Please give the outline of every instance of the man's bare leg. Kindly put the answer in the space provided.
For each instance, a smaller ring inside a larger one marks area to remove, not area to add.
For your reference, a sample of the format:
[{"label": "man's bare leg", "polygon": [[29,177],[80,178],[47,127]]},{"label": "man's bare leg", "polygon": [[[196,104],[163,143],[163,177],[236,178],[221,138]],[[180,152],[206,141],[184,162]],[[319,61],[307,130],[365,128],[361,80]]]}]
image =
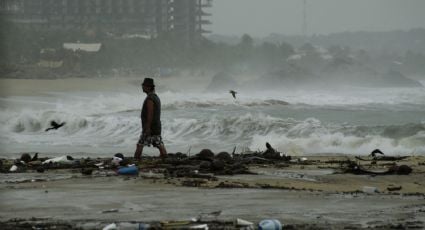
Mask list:
[{"label": "man's bare leg", "polygon": [[134,159],[139,160],[141,160],[141,156],[143,151],[143,147],[145,147],[141,144],[137,144],[136,150],[134,154]]},{"label": "man's bare leg", "polygon": [[167,152],[165,147],[162,143],[161,146],[160,144],[158,148],[160,152],[160,157],[162,158],[166,158],[167,156]]}]

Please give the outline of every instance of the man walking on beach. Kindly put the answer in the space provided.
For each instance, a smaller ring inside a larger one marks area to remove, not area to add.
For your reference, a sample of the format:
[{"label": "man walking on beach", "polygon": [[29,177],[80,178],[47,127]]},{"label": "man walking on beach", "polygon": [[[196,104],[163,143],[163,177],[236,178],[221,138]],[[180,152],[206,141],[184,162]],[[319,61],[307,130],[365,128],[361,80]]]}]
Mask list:
[{"label": "man walking on beach", "polygon": [[161,132],[161,123],[160,119],[161,111],[161,105],[160,100],[155,91],[155,87],[154,82],[152,78],[145,78],[142,84],[143,92],[147,94],[147,95],[144,101],[141,113],[142,131],[137,146],[134,156],[134,158],[140,160],[143,150],[143,146],[153,146],[159,149],[161,158],[166,158],[167,154],[165,147],[162,141]]}]

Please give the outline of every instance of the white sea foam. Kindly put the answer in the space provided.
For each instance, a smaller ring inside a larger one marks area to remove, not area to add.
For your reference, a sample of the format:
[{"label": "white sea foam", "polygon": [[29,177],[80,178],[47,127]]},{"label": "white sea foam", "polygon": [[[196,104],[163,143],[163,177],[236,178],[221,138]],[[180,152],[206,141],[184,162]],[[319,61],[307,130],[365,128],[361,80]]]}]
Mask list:
[{"label": "white sea foam", "polygon": [[[236,100],[227,92],[211,94],[164,92],[160,93],[163,109],[163,136],[166,144],[170,151],[184,151],[191,147],[195,151],[204,148],[211,148],[216,151],[231,150],[233,146],[248,147],[254,150],[264,149],[265,142],[269,142],[282,151],[294,154],[334,153],[366,154],[377,147],[389,154],[425,154],[425,93],[422,88],[411,89],[379,89],[373,90],[353,89],[342,92],[310,91],[254,93],[240,92]],[[52,93],[46,96],[34,97],[18,97],[2,98],[2,109],[0,113],[1,132],[0,137],[1,152],[38,151],[74,151],[105,152],[119,150],[132,152],[141,130],[139,116],[144,95],[124,93],[106,94],[91,92],[81,93]],[[65,126],[57,130],[44,132],[52,120],[67,122]],[[353,113],[363,109],[359,116],[341,117],[336,116],[347,116],[347,112],[339,114],[339,110]],[[390,117],[394,113],[379,112],[382,110],[400,112],[400,117]],[[375,121],[392,118],[398,122],[390,120],[384,124],[379,124]],[[412,111],[413,122],[403,111]],[[361,119],[355,125],[354,119]]]},{"label": "white sea foam", "polygon": [[207,93],[203,94],[195,93],[182,93],[166,92],[161,94],[161,98],[165,106],[178,108],[193,107],[204,107],[224,105],[243,105],[247,106],[266,105],[284,105],[285,103],[296,104],[319,105],[363,105],[374,104],[393,105],[406,104],[420,106],[425,105],[425,88],[379,88],[375,89],[363,88],[342,88],[338,91],[314,90],[279,91],[259,92],[241,92],[237,94],[237,98],[235,101],[227,91],[218,93]]}]

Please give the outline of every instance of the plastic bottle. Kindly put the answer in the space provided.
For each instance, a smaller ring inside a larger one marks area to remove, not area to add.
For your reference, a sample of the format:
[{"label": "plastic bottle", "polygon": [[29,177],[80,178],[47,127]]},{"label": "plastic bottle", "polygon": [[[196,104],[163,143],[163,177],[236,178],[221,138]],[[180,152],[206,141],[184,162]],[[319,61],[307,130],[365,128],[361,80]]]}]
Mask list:
[{"label": "plastic bottle", "polygon": [[282,225],[280,221],[275,219],[268,219],[266,220],[262,220],[258,225],[258,229],[261,230],[282,230]]}]

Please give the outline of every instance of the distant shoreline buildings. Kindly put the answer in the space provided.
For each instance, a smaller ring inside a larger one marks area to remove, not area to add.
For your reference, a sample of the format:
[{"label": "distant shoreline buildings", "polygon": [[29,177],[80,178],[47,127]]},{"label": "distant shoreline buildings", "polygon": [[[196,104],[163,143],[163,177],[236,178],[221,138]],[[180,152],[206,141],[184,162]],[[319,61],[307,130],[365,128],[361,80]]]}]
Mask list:
[{"label": "distant shoreline buildings", "polygon": [[17,25],[27,28],[40,29],[69,29],[94,30],[118,34],[138,35],[153,38],[165,34],[171,34],[189,42],[199,40],[203,34],[211,32],[204,29],[203,26],[212,23],[207,18],[210,14],[204,11],[204,9],[212,6],[212,0],[0,0],[0,14],[4,15],[7,21],[11,21]]}]

